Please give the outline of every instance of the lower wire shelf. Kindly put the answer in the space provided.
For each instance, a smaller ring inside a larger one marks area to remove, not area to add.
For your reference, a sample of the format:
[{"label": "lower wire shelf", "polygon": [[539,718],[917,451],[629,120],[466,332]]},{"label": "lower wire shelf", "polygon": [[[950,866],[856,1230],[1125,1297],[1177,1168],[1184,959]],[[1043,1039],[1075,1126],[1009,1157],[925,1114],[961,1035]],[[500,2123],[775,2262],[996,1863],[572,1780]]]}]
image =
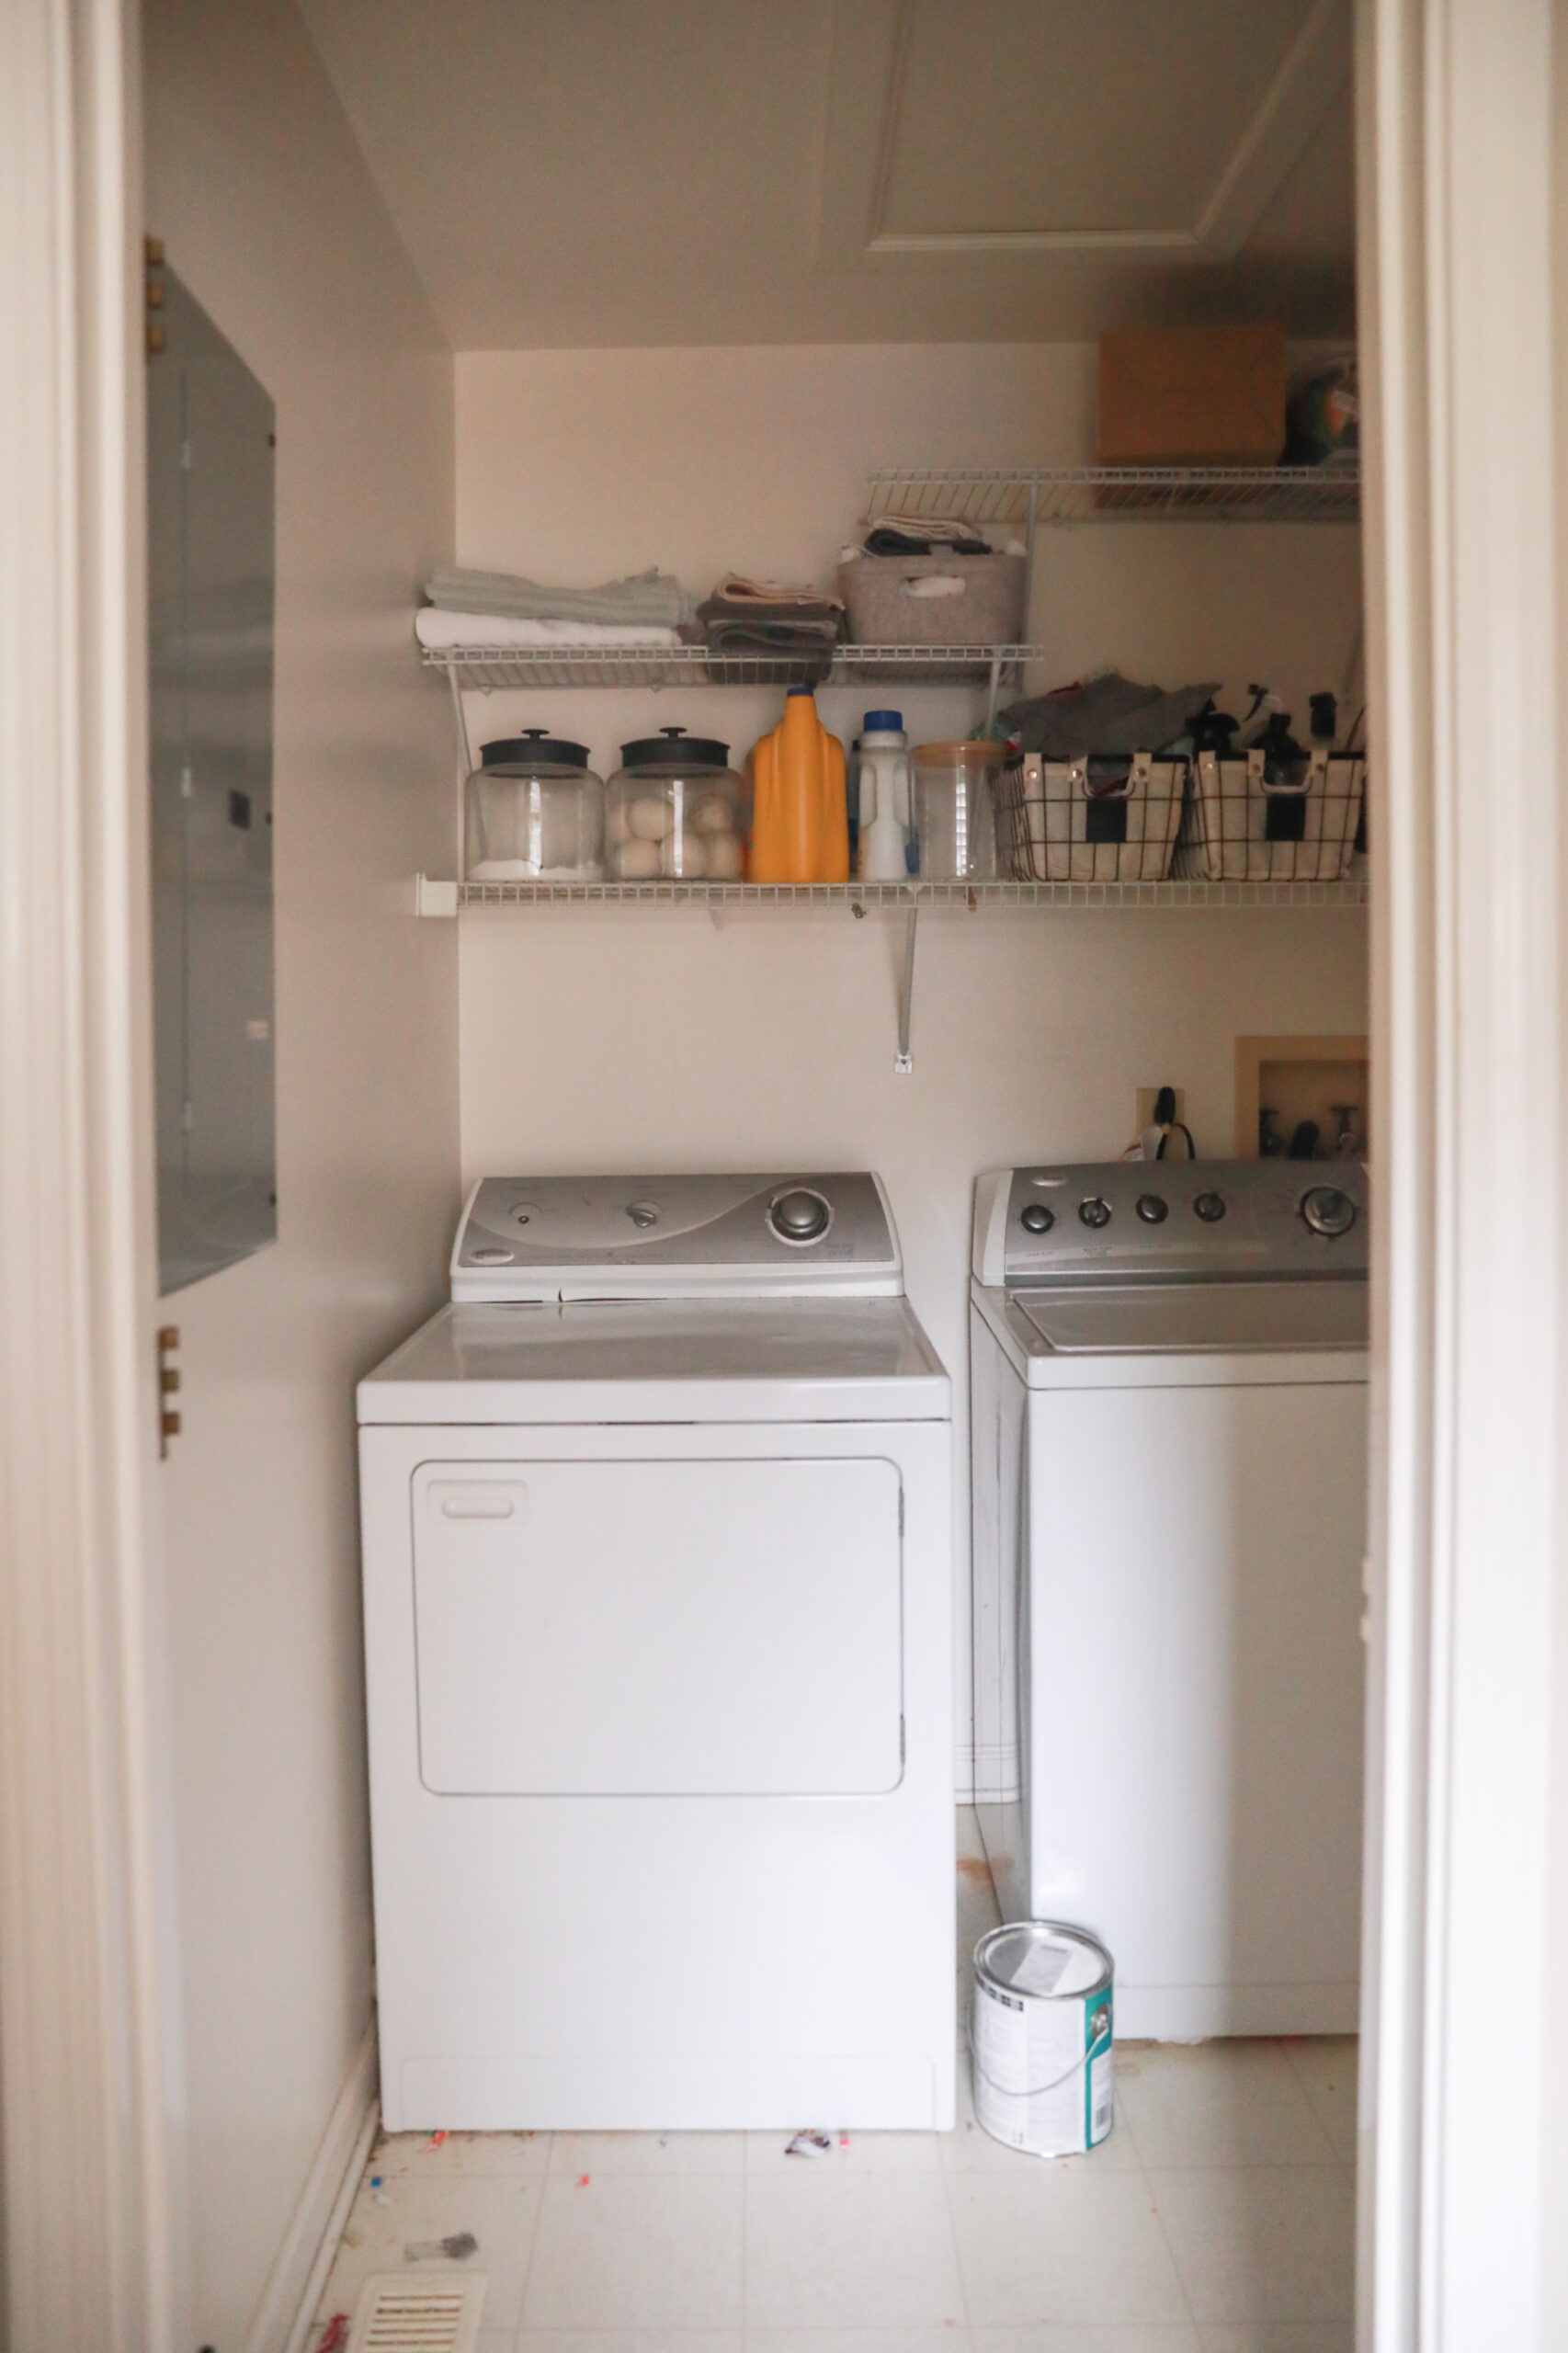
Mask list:
[{"label": "lower wire shelf", "polygon": [[1092,881],[1024,882],[999,881],[761,884],[673,880],[635,883],[501,881],[438,883],[420,876],[417,903],[421,913],[454,915],[463,909],[501,910],[531,906],[689,908],[718,919],[721,912],[788,908],[846,909],[858,918],[876,909],[903,914],[906,932],[898,986],[898,1040],[893,1071],[904,1075],[912,1071],[911,1025],[917,923],[922,910],[937,913],[1054,907],[1068,910],[1222,908],[1328,909],[1365,906],[1369,897],[1368,884],[1361,877],[1328,881]]},{"label": "lower wire shelf", "polygon": [[1324,881],[1053,881],[1028,882],[1003,881],[764,884],[673,880],[633,883],[602,882],[477,881],[458,885],[457,902],[462,908],[545,905],[663,905],[720,908],[846,907],[856,913],[874,909],[921,910],[1054,907],[1067,909],[1280,908],[1331,909],[1367,905],[1369,894],[1366,880],[1352,878]]}]

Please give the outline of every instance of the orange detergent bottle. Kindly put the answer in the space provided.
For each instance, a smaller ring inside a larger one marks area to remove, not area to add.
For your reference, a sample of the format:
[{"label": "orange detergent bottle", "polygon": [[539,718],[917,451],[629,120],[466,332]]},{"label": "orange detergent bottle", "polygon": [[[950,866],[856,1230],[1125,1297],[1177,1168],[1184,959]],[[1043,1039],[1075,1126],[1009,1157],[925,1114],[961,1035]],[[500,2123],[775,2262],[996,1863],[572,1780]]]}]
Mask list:
[{"label": "orange detergent bottle", "polygon": [[748,879],[756,883],[835,882],[849,880],[844,745],[820,722],[811,688],[789,688],[780,726],[756,742],[751,756],[754,795]]}]

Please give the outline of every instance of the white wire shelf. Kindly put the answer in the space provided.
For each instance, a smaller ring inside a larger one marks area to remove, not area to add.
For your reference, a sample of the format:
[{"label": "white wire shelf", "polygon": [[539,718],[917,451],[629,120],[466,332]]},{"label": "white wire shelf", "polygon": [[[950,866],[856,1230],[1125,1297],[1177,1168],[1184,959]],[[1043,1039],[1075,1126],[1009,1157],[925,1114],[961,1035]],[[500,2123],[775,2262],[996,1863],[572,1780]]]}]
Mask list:
[{"label": "white wire shelf", "polygon": [[879,681],[936,684],[986,683],[995,674],[1009,680],[1025,665],[1046,660],[1046,649],[1037,645],[939,646],[841,646],[828,665],[819,658],[712,654],[702,645],[642,650],[613,646],[563,644],[545,647],[424,649],[424,665],[448,673],[456,686],[479,690],[734,686],[848,685]]},{"label": "white wire shelf", "polygon": [[1032,526],[1096,521],[1357,522],[1360,513],[1359,467],[1336,464],[1314,468],[887,469],[869,476],[868,519],[892,514],[988,526]]},{"label": "white wire shelf", "polygon": [[769,884],[668,881],[634,883],[472,881],[457,886],[460,907],[519,907],[538,905],[682,906],[703,908],[831,907],[859,913],[884,907],[909,912],[952,909],[972,912],[999,908],[1127,909],[1272,908],[1326,909],[1365,906],[1370,893],[1366,881],[1210,882],[1177,880],[1149,882],[1020,882],[1003,881]]}]

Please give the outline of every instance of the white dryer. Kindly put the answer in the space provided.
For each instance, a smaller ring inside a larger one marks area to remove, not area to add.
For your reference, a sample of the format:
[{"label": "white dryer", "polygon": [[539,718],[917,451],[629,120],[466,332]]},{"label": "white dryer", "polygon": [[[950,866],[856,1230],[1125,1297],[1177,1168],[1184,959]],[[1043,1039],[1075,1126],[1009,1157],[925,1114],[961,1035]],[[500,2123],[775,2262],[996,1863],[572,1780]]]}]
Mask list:
[{"label": "white dryer", "polygon": [[1358,2000],[1363,1657],[1359,1635],[1367,1469],[1367,1192],[1361,1167],[1263,1161],[1060,1165],[995,1172],[977,1186],[971,1318],[976,1741],[981,1825],[1005,1917],[1060,1919],[1087,1927],[1115,1956],[1119,2033],[1157,2039],[1354,2031]]},{"label": "white dryer", "polygon": [[878,1178],[835,1176],[486,1179],[468,1200],[452,1260],[453,1301],[359,1386],[365,1613],[382,2107],[388,2129],[699,2129],[827,2125],[948,2128],[954,2114],[954,1914],[949,1381],[904,1298],[895,1230]]}]

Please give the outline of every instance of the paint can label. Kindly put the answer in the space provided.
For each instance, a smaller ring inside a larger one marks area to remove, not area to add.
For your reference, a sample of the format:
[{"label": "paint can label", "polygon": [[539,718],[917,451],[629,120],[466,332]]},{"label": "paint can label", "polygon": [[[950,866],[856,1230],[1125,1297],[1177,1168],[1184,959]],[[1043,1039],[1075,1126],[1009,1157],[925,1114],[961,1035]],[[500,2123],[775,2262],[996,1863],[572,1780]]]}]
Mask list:
[{"label": "paint can label", "polygon": [[1094,2000],[1028,1998],[977,1979],[971,2010],[976,2118],[994,2137],[1019,2150],[1042,2154],[1076,2154],[1102,2141],[1110,2131],[1115,2110],[1109,1995]]}]

